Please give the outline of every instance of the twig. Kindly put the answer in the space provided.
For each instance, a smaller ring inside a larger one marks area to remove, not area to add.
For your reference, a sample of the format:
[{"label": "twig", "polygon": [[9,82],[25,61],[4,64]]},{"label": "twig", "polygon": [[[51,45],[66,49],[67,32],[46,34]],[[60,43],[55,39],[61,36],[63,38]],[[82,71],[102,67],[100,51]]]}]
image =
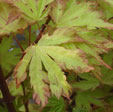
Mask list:
[{"label": "twig", "polygon": [[113,17],[112,17],[107,20],[109,21],[113,19]]},{"label": "twig", "polygon": [[11,71],[6,75],[5,80],[7,80],[13,73],[13,71],[15,67],[13,67]]},{"label": "twig", "polygon": [[13,103],[13,99],[11,95],[10,94],[7,84],[3,75],[3,73],[0,65],[0,87],[3,97],[5,103],[9,112],[16,112],[16,110]]},{"label": "twig", "polygon": [[37,37],[37,40],[36,38],[35,43],[39,43],[38,42],[41,38],[44,31],[48,23],[50,22],[51,18],[49,15],[48,18],[45,24],[42,25],[42,29]]},{"label": "twig", "polygon": [[[29,112],[28,103],[28,101],[24,101],[24,104],[26,112]],[[20,84],[22,85],[24,97],[26,97],[26,93],[24,85],[24,83]]]},{"label": "twig", "polygon": [[31,26],[29,26],[29,41],[28,46],[32,45],[31,44]]},{"label": "twig", "polygon": [[17,36],[13,36],[13,37],[17,43],[20,48],[23,53],[24,51],[24,50],[20,43],[16,37]]}]

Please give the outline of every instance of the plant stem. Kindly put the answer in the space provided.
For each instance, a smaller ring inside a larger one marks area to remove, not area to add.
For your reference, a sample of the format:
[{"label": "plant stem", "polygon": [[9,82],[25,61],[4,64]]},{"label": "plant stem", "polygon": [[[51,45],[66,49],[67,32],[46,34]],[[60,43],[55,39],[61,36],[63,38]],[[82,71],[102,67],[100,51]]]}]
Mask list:
[{"label": "plant stem", "polygon": [[28,46],[32,45],[31,44],[31,26],[29,26],[29,41]]},{"label": "plant stem", "polygon": [[16,37],[17,36],[13,36],[13,37],[17,43],[20,48],[23,53],[24,51],[24,50],[20,43]]},{"label": "plant stem", "polygon": [[48,23],[50,22],[51,18],[49,15],[48,18],[45,24],[42,25],[42,29],[37,37],[37,40],[36,38],[35,43],[39,43],[38,42],[41,38],[44,31]]},{"label": "plant stem", "polygon": [[[24,101],[24,104],[26,112],[29,112],[28,103],[28,101]],[[26,97],[26,91],[25,90],[24,83],[22,83],[22,85],[24,97]]]},{"label": "plant stem", "polygon": [[0,65],[0,87],[3,97],[3,98],[8,110],[8,112],[16,112],[16,110],[13,103],[13,99],[11,95],[10,94],[7,84],[3,75],[3,73]]}]

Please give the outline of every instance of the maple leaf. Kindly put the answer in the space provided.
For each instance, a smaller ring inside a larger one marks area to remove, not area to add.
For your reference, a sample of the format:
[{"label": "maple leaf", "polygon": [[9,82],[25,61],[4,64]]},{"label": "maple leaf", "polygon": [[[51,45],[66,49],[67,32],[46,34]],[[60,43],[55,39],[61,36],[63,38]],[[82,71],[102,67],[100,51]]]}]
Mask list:
[{"label": "maple leaf", "polygon": [[[60,46],[60,44],[72,41],[72,37],[73,33],[70,33],[66,38],[66,33],[67,29],[60,30],[58,29],[51,35],[50,36],[46,34],[44,35],[43,36],[37,45],[33,45],[26,50],[26,54],[23,58],[17,65],[17,66],[14,71],[14,74],[17,81],[17,86],[23,81],[24,81],[26,76],[25,74],[28,64],[30,64],[30,69],[29,67],[30,74],[29,72],[31,83],[32,87],[33,86],[35,93],[34,98],[37,102],[37,98],[38,98],[38,102],[36,103],[40,104],[40,103],[44,106],[47,102],[47,100],[49,96],[49,88],[51,91],[51,93],[59,98],[62,95],[68,98],[69,98],[70,85],[67,83],[66,78],[60,67],[64,66],[63,67],[64,69],[68,69],[73,70],[77,72],[87,72],[93,69],[94,68],[90,67],[81,55],[82,55],[78,49],[74,50],[70,50]],[[42,63],[45,69],[45,71],[42,66],[42,65]],[[50,85],[48,89],[48,84]],[[47,83],[44,82],[47,81]],[[46,75],[45,73],[46,71]]]},{"label": "maple leaf", "polygon": [[66,7],[65,5],[66,8],[62,8],[65,7],[63,6],[64,4],[59,3],[61,2],[56,2],[56,6],[53,9],[51,13],[51,16],[54,21],[55,22],[57,27],[71,27],[76,26],[74,27],[81,26],[87,26],[88,29],[95,29],[97,27],[112,29],[113,29],[113,25],[104,21],[105,20],[100,19],[101,16],[100,15],[97,11],[93,11],[91,8],[91,4],[90,2],[86,3],[87,2],[77,3],[76,0],[69,0],[67,3]]},{"label": "maple leaf", "polygon": [[10,72],[12,70],[12,66],[13,67],[17,64],[19,60],[19,56],[16,55],[19,53],[19,49],[18,51],[15,47],[11,52],[10,49],[12,45],[12,38],[3,38],[1,43],[0,46],[0,64],[3,70],[5,75],[6,75],[6,73]]},{"label": "maple leaf", "polygon": [[78,91],[77,94],[76,98],[76,102],[77,106],[75,107],[81,108],[88,109],[86,110],[91,110],[91,104],[97,105],[101,107],[104,105],[102,103],[99,99],[98,101],[98,97],[94,95],[89,91],[84,92]]},{"label": "maple leaf", "polygon": [[108,40],[106,36],[105,38],[102,34],[101,36],[102,33],[97,31],[93,32],[95,31],[81,30],[83,29],[77,29],[76,34],[76,36],[80,38],[81,39],[78,39],[83,41],[73,42],[72,42],[64,44],[62,45],[66,48],[76,50],[77,48],[81,49],[84,53],[86,53],[87,56],[86,56],[89,61],[90,64],[94,67],[96,65],[103,65],[110,69],[111,69],[111,67],[103,61],[100,55],[100,54],[105,53],[107,53],[111,47],[112,48],[113,48],[112,44],[113,46],[113,44],[112,40]]},{"label": "maple leaf", "polygon": [[82,89],[82,90],[95,89],[98,85],[99,87],[99,83],[98,79],[97,79],[93,77],[89,75],[91,74],[86,73],[88,74],[83,73],[85,74],[81,74],[78,76],[84,80],[79,81],[81,82],[77,82],[73,84],[72,83],[72,87]]},{"label": "maple leaf", "polygon": [[26,53],[22,60],[17,64],[14,70],[14,76],[16,80],[17,87],[19,87],[19,84],[26,79],[27,75],[26,70],[29,63],[33,54],[34,48],[35,47],[28,47],[25,52]]},{"label": "maple leaf", "polygon": [[50,95],[49,88],[47,84],[44,82],[47,82],[48,78],[47,77],[46,71],[45,73],[42,69],[42,65],[41,60],[38,54],[39,54],[38,50],[36,48],[36,52],[34,52],[30,65],[30,71],[29,76],[30,74],[30,80],[31,84],[33,87],[36,94],[34,94],[34,98],[39,105],[40,103],[41,102],[43,106],[49,101],[47,99]]},{"label": "maple leaf", "polygon": [[64,112],[65,110],[65,103],[62,97],[59,99],[58,99],[54,96],[52,96],[52,97],[48,99],[48,103],[44,109],[43,108],[43,112],[47,112],[48,109],[48,112]]},{"label": "maple leaf", "polygon": [[25,28],[27,25],[25,21],[24,20],[20,18],[20,14],[17,9],[4,2],[0,2],[0,35],[6,35],[11,33],[16,32],[21,29]]},{"label": "maple leaf", "polygon": [[12,1],[13,5],[15,6],[23,13],[23,17],[27,20],[29,21],[27,22],[33,23],[31,22],[36,22],[45,18],[48,14],[50,8],[48,6],[47,8],[45,7],[53,1],[54,0],[37,0],[39,1],[35,0],[23,0],[25,1],[21,0],[15,0],[17,1],[13,0]]}]

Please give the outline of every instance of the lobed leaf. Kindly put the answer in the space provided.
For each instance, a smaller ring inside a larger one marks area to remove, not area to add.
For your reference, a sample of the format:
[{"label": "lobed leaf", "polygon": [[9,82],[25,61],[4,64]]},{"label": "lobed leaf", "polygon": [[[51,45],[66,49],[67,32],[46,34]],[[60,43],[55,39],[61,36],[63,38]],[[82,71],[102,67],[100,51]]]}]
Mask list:
[{"label": "lobed leaf", "polygon": [[19,0],[15,1],[13,0],[13,4],[23,13],[24,18],[28,20],[28,22],[33,23],[31,22],[36,22],[43,19],[48,15],[49,10],[50,9],[45,7],[53,1],[54,0],[37,0],[39,1],[35,0]]},{"label": "lobed leaf", "polygon": [[33,56],[34,47],[28,47],[26,51],[24,52],[26,53],[22,60],[17,64],[14,70],[14,76],[16,80],[17,87],[19,87],[20,83],[24,81],[26,79],[27,75],[26,70],[30,61],[32,56]]},{"label": "lobed leaf", "polygon": [[16,8],[15,8],[4,2],[0,2],[0,35],[6,35],[11,33],[16,32],[21,29],[23,29],[27,26],[26,22],[22,19],[21,20],[20,13]]},{"label": "lobed leaf", "polygon": [[34,96],[35,101],[39,104],[40,104],[41,102],[42,106],[46,106],[45,105],[48,101],[48,97],[50,96],[49,89],[48,85],[43,81],[46,81],[47,79],[47,75],[42,69],[42,65],[41,60],[39,55],[39,51],[36,49],[34,50],[36,50],[33,55],[30,63],[29,73],[31,85],[32,85],[35,93]]},{"label": "lobed leaf", "polygon": [[[100,19],[101,16],[100,15],[97,11],[93,11],[91,8],[91,3],[87,2],[89,3],[84,2],[80,3],[77,3],[76,0],[69,0],[69,2],[67,2],[67,5],[65,9],[64,9],[62,4],[61,3],[56,3],[57,6],[56,8],[55,6],[56,9],[52,10],[52,18],[56,24],[57,27],[74,27],[75,25],[75,27],[79,26],[77,27],[83,26],[87,26],[88,29],[95,29],[97,27],[104,28],[113,29],[113,25],[104,21],[105,20]],[[59,6],[61,6],[62,5],[62,8],[59,10],[59,8],[57,8]],[[56,16],[59,11],[59,14],[60,14],[59,17]],[[58,18],[60,19],[57,19]]]},{"label": "lobed leaf", "polygon": [[84,74],[86,73],[79,75],[81,79],[82,78],[83,79],[79,82],[77,82],[73,84],[72,85],[73,88],[78,88],[83,90],[94,89],[99,86],[99,82],[98,79],[97,79],[93,77],[88,74]]},{"label": "lobed leaf", "polygon": [[77,92],[76,101],[77,106],[78,108],[82,108],[83,106],[84,109],[91,110],[91,104],[97,105],[101,107],[104,105],[100,102],[102,101],[100,101],[94,97],[91,93],[86,91],[87,92],[79,92],[81,91]]}]

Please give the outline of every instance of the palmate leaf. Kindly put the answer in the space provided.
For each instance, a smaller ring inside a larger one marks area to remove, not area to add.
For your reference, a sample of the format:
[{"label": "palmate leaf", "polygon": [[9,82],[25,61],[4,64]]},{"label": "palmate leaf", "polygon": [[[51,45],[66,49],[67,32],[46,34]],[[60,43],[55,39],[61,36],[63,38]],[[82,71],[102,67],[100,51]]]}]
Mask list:
[{"label": "palmate leaf", "polygon": [[14,1],[16,0],[12,0],[13,5],[14,5],[22,12],[25,19],[26,19],[31,23],[32,22],[36,22],[36,21],[44,19],[48,14],[49,10],[50,9],[45,7],[53,1],[54,0],[18,0]]},{"label": "palmate leaf", "polygon": [[39,54],[42,61],[45,67],[45,68],[48,72],[48,78],[50,82],[50,88],[52,93],[59,98],[61,95],[62,94],[66,97],[68,98],[69,94],[68,94],[70,87],[66,81],[66,76],[65,78],[64,74],[55,62],[46,54],[44,52],[40,47],[36,48],[38,49],[39,52],[40,50],[40,54]]},{"label": "palmate leaf", "polygon": [[58,99],[54,96],[52,96],[52,97],[48,99],[48,103],[44,109],[43,108],[43,112],[65,112],[66,110],[65,109],[65,105],[64,101],[62,97],[59,99]]},{"label": "palmate leaf", "polygon": [[0,35],[4,35],[9,34],[13,32],[17,32],[17,30],[22,29],[26,27],[26,22],[22,19],[20,18],[20,14],[17,9],[4,2],[1,2],[0,0]]},{"label": "palmate leaf", "polygon": [[18,87],[20,83],[26,79],[26,74],[27,76],[26,70],[29,63],[33,54],[34,48],[35,47],[29,47],[31,48],[28,47],[25,52],[26,53],[22,60],[17,64],[14,70],[14,76],[16,80],[17,87]]},{"label": "palmate leaf", "polygon": [[99,82],[98,79],[97,79],[93,77],[89,74],[87,73],[83,73],[85,74],[80,74],[79,77],[83,79],[79,82],[77,82],[73,84],[72,85],[73,88],[78,88],[83,90],[94,89],[98,86],[99,86]]},{"label": "palmate leaf", "polygon": [[77,29],[76,34],[78,35],[75,35],[81,39],[78,39],[83,41],[73,42],[72,42],[64,44],[62,45],[66,48],[76,50],[78,48],[82,50],[87,56],[87,60],[88,58],[89,62],[92,66],[103,65],[110,69],[112,68],[101,59],[100,54],[105,53],[107,53],[111,47],[112,48],[113,48],[113,44],[112,40],[108,40],[106,36],[105,38],[102,34],[102,32],[94,31],[96,32],[92,31],[84,30],[81,29]]},{"label": "palmate leaf", "polygon": [[[64,72],[62,72],[61,68],[66,69],[73,70],[77,72],[87,72],[94,69],[87,64],[87,60],[84,60],[84,56],[82,56],[82,54],[78,49],[74,50],[70,50],[60,46],[60,44],[64,43],[69,42],[69,37],[71,42],[73,38],[71,38],[73,31],[68,36],[66,39],[66,33],[67,29],[60,30],[60,32],[58,28],[58,31],[55,31],[49,38],[49,35],[45,34],[41,39],[37,45],[32,45],[32,46],[28,48],[25,55],[21,61],[17,65],[17,66],[14,71],[15,77],[17,81],[17,86],[23,81],[24,81],[26,76],[25,74],[28,64],[30,63],[29,73],[30,77],[31,85],[33,86],[34,90],[35,93],[34,98],[39,105],[40,103],[44,106],[47,102],[50,92],[51,90],[51,93],[59,98],[62,95],[68,98],[69,98],[70,85],[67,83],[66,78],[64,74]],[[56,36],[56,32],[59,32],[59,35]],[[50,40],[51,42],[51,43],[49,42]],[[58,45],[59,43],[59,47]],[[42,65],[43,63],[43,67]]]},{"label": "palmate leaf", "polygon": [[3,38],[1,43],[0,46],[0,64],[2,68],[5,75],[12,70],[12,66],[13,67],[17,64],[19,60],[19,56],[16,55],[19,53],[19,49],[18,51],[15,47],[12,51],[10,51],[12,44],[12,38]]},{"label": "palmate leaf", "polygon": [[[33,55],[30,65],[30,66],[29,70],[30,68],[30,73],[29,73],[31,80],[30,78],[31,84],[33,87],[36,94],[34,94],[34,98],[39,105],[41,101],[42,103],[42,105],[44,105],[48,102],[47,99],[50,95],[49,90],[49,88],[47,84],[43,82],[45,81],[49,80],[48,79],[46,72],[42,71],[42,65],[41,60],[39,56],[40,51],[39,53],[38,49],[37,48]],[[38,92],[38,96],[37,94]]]},{"label": "palmate leaf", "polygon": [[[71,27],[76,26],[74,27],[79,26],[87,26],[88,29],[95,29],[97,27],[107,28],[112,29],[113,27],[113,25],[104,21],[105,20],[100,19],[100,14],[96,11],[92,11],[91,7],[91,3],[81,2],[83,3],[77,3],[76,0],[69,0],[69,3],[68,1],[66,7],[64,10],[63,5],[65,4],[62,4],[59,2],[56,3],[56,8],[55,6],[51,13],[53,14],[51,16],[55,23],[56,23],[57,27]],[[62,8],[59,9],[59,7],[63,7]]]},{"label": "palmate leaf", "polygon": [[101,101],[97,99],[99,98],[95,96],[89,91],[83,92],[79,91],[78,90],[77,95],[75,100],[77,105],[76,106],[77,108],[81,108],[89,110],[87,111],[91,110],[91,104],[92,104],[102,107],[103,105]]},{"label": "palmate leaf", "polygon": [[[107,112],[106,108],[104,108],[104,105],[106,100],[104,100],[104,98],[107,99],[110,97],[111,101],[112,95],[111,97],[112,93],[110,91],[112,87],[108,86],[104,86],[103,88],[97,88],[94,90],[82,91],[78,91],[76,96],[75,99],[77,105],[76,106],[74,110],[77,110],[73,112],[80,112],[78,111],[82,112],[82,110],[84,110],[83,112],[86,110],[86,112],[92,111],[95,110],[93,107],[98,106],[99,109],[99,107],[104,109],[105,111],[106,112]],[[100,110],[99,112],[101,112]]]}]

